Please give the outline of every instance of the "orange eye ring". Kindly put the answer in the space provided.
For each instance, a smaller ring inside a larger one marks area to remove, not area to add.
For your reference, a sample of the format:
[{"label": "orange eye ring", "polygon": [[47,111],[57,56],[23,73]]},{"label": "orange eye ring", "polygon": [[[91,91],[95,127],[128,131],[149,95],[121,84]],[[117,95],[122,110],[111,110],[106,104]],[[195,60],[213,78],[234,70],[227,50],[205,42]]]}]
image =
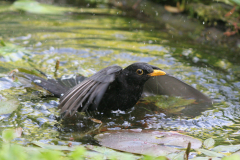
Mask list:
[{"label": "orange eye ring", "polygon": [[136,73],[139,75],[142,75],[144,73],[142,69],[137,69]]}]

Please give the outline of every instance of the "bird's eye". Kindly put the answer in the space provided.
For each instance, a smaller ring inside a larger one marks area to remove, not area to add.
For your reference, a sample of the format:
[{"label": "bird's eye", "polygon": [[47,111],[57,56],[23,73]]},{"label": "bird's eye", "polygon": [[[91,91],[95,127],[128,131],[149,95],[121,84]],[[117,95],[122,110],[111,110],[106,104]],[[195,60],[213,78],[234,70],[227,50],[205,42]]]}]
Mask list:
[{"label": "bird's eye", "polygon": [[143,70],[141,69],[137,69],[136,73],[139,75],[142,75],[143,74]]}]

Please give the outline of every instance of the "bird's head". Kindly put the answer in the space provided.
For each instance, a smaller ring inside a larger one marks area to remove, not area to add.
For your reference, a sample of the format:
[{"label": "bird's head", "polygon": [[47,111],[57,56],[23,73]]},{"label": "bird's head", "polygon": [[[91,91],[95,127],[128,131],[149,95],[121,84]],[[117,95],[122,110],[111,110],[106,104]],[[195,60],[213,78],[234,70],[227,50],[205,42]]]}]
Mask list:
[{"label": "bird's head", "polygon": [[159,68],[143,62],[136,62],[138,63],[134,63],[125,68],[122,72],[122,76],[124,76],[124,78],[127,82],[128,84],[143,85],[150,77],[157,76],[165,75],[166,73]]}]

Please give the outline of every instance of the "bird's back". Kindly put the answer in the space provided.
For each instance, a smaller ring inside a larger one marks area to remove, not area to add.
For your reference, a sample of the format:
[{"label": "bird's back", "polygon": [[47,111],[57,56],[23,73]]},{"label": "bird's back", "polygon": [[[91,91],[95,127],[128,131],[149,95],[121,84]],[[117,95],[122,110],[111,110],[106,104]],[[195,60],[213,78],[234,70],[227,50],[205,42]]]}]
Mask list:
[{"label": "bird's back", "polygon": [[139,86],[137,85],[135,86],[129,85],[126,83],[121,82],[117,81],[115,81],[111,83],[105,93],[98,107],[98,111],[103,112],[107,112],[113,110],[125,110],[130,108],[134,106],[140,98],[142,94],[143,88],[143,86]]}]

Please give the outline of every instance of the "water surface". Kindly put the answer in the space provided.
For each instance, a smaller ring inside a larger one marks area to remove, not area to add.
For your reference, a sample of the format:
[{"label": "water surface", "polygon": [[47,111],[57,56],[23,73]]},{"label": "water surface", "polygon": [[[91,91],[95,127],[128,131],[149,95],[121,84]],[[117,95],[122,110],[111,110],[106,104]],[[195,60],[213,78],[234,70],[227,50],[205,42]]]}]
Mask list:
[{"label": "water surface", "polygon": [[11,94],[19,103],[18,109],[11,114],[0,116],[1,121],[0,126],[1,130],[8,128],[23,127],[23,136],[16,140],[18,143],[27,144],[34,140],[39,140],[43,142],[54,144],[67,144],[71,137],[74,137],[74,144],[87,143],[96,143],[92,137],[94,131],[101,125],[88,119],[84,118],[67,122],[59,122],[59,111],[57,108],[59,99],[52,97],[41,97],[42,93],[30,89],[26,89],[18,83],[13,82],[12,79],[7,77],[8,73],[15,68],[22,67],[29,69],[37,68],[51,76],[54,76],[55,66],[56,61],[60,60],[60,67],[58,72],[58,76],[75,74],[79,73],[88,76],[105,67],[115,64],[125,67],[132,63],[137,61],[146,62],[159,67],[191,85],[204,93],[213,99],[215,103],[210,107],[203,110],[196,108],[191,116],[191,112],[175,112],[174,114],[169,110],[154,112],[142,109],[147,106],[142,102],[129,111],[114,113],[112,117],[106,118],[102,127],[109,130],[117,130],[123,128],[137,128],[163,130],[173,130],[182,131],[186,134],[199,138],[204,139],[212,137],[216,140],[218,144],[239,144],[239,117],[240,113],[239,94],[240,88],[238,59],[230,56],[223,56],[227,51],[231,55],[235,54],[222,48],[215,48],[198,44],[194,44],[180,39],[174,39],[164,31],[157,30],[153,23],[146,23],[130,18],[123,16],[122,12],[116,9],[107,9],[103,8],[98,10],[104,12],[104,16],[101,14],[94,14],[94,9],[84,10],[89,14],[45,15],[23,14],[8,13],[0,15],[0,35],[5,42],[9,42],[22,47],[29,51],[27,55],[25,51],[13,53],[17,58],[13,59],[2,58],[0,86],[2,98]]}]

